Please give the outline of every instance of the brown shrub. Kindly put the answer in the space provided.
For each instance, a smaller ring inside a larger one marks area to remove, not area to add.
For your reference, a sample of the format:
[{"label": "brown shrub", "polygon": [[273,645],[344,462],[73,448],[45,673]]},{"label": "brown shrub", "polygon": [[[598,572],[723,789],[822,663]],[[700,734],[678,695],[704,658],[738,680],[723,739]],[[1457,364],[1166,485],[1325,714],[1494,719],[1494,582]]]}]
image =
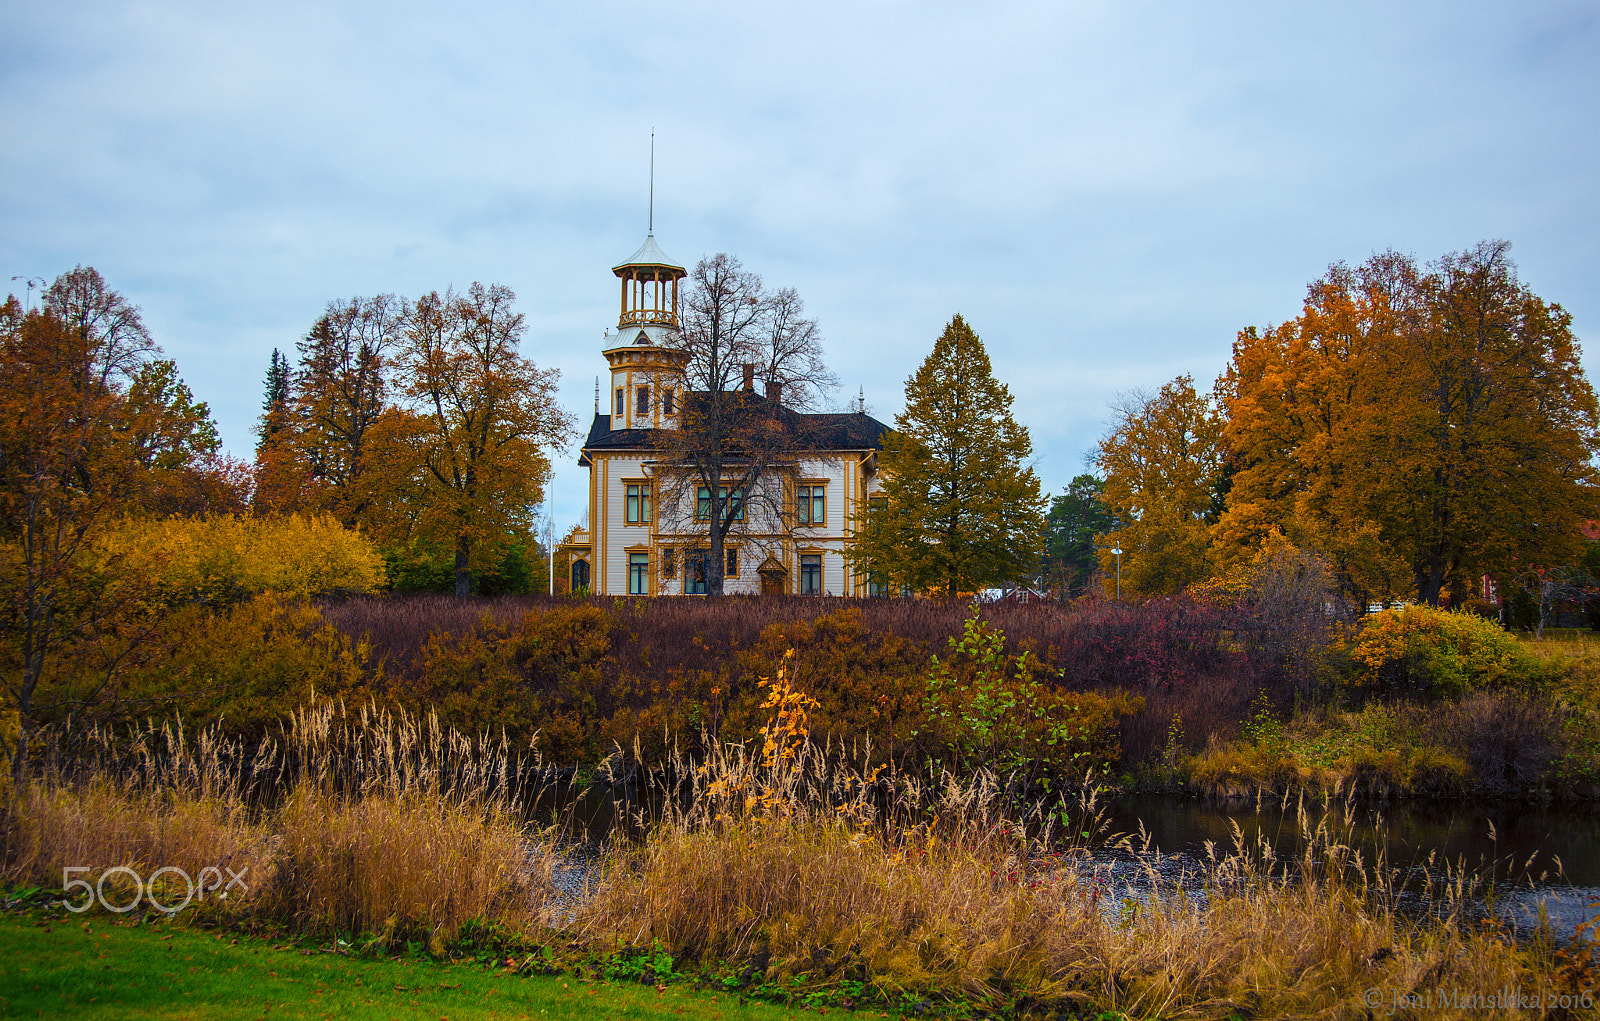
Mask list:
[{"label": "brown shrub", "polygon": [[1456,752],[1467,761],[1478,784],[1490,789],[1521,792],[1544,784],[1552,772],[1552,766],[1566,753],[1565,714],[1555,705],[1518,691],[1475,691],[1457,703],[1441,706],[1434,716],[1430,737],[1437,743]]}]

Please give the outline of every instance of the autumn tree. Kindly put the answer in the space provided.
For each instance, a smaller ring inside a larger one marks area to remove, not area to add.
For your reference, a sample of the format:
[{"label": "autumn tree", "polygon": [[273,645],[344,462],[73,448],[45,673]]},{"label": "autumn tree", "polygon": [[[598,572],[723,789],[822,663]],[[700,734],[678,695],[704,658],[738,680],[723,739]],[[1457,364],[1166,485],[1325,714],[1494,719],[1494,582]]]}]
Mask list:
[{"label": "autumn tree", "polygon": [[1511,577],[1533,566],[1575,563],[1582,542],[1581,523],[1597,515],[1593,455],[1600,443],[1596,398],[1580,367],[1568,312],[1539,298],[1518,280],[1505,242],[1485,242],[1421,268],[1410,258],[1387,252],[1354,269],[1338,264],[1312,286],[1302,315],[1277,329],[1242,334],[1222,387],[1238,470],[1216,538],[1219,546],[1239,548],[1277,519],[1288,523],[1287,535],[1332,557],[1349,588],[1386,595],[1404,592],[1436,606],[1447,592],[1462,598],[1484,572]]},{"label": "autumn tree", "polygon": [[1051,498],[1046,524],[1043,575],[1044,584],[1064,598],[1080,595],[1098,566],[1097,538],[1112,531],[1116,521],[1101,498],[1105,483],[1095,475],[1086,473],[1075,477],[1063,492]]},{"label": "autumn tree", "polygon": [[1231,473],[1226,507],[1212,533],[1211,557],[1220,568],[1229,569],[1250,561],[1275,530],[1300,547],[1316,550],[1331,560],[1342,589],[1359,603],[1400,597],[1409,587],[1406,569],[1372,521],[1350,517],[1341,505],[1353,472],[1370,456],[1359,436],[1365,415],[1373,413],[1368,384],[1375,372],[1369,363],[1383,336],[1393,332],[1405,299],[1406,262],[1391,255],[1377,258],[1355,271],[1339,264],[1310,286],[1301,316],[1278,326],[1239,332],[1232,359],[1216,386],[1225,417],[1223,443],[1230,452]]},{"label": "autumn tree", "polygon": [[1366,445],[1376,456],[1365,463],[1346,499],[1357,512],[1373,517],[1410,567],[1418,599],[1436,605],[1447,583],[1486,573],[1511,572],[1518,563],[1566,564],[1578,559],[1583,521],[1597,516],[1596,475],[1591,459],[1600,445],[1600,409],[1582,370],[1568,312],[1539,298],[1517,279],[1505,242],[1486,242],[1469,251],[1444,257],[1417,281],[1419,316],[1409,323],[1393,347],[1380,353],[1372,388],[1378,404],[1396,413],[1366,422]]},{"label": "autumn tree", "polygon": [[743,532],[782,533],[798,526],[786,497],[814,440],[812,420],[798,410],[817,405],[837,382],[822,362],[819,330],[793,289],[768,291],[759,275],[745,271],[737,258],[722,253],[700,260],[692,272],[680,326],[674,343],[688,353],[677,428],[657,431],[654,475],[660,493],[657,509],[664,531],[704,531],[706,588],[710,596],[723,595],[726,538]]},{"label": "autumn tree", "polygon": [[475,283],[463,294],[434,292],[419,299],[408,316],[396,350],[395,384],[402,402],[373,421],[369,466],[358,490],[381,536],[390,543],[419,539],[439,543],[453,551],[455,594],[469,594],[474,572],[496,563],[510,541],[529,540],[535,506],[542,500],[551,467],[545,448],[567,442],[573,421],[556,403],[558,372],[540,368],[519,352],[526,325],[510,287]]},{"label": "autumn tree", "polygon": [[1100,441],[1093,460],[1106,479],[1100,498],[1119,525],[1100,546],[1099,561],[1108,577],[1116,568],[1112,545],[1120,546],[1122,587],[1143,594],[1172,593],[1209,576],[1212,569],[1207,557],[1211,527],[1223,508],[1225,478],[1222,418],[1211,397],[1197,393],[1191,376],[1184,375],[1164,385],[1154,394],[1135,392],[1123,396],[1113,408],[1115,416],[1110,433]]},{"label": "autumn tree", "polygon": [[205,405],[195,401],[170,362],[152,360],[155,350],[136,307],[108,288],[95,270],[80,267],[56,280],[39,311],[28,313],[13,300],[0,310],[0,370],[8,384],[0,390],[0,541],[0,658],[8,707],[19,715],[21,738],[11,751],[13,772],[22,770],[31,736],[43,720],[92,707],[114,688],[124,666],[154,631],[152,610],[135,580],[117,573],[96,546],[111,525],[131,513],[162,512],[210,471],[218,440]]},{"label": "autumn tree", "polygon": [[106,387],[131,376],[157,348],[143,321],[140,310],[119,293],[109,288],[104,279],[94,268],[80,265],[58,277],[42,295],[42,310],[67,330],[75,334],[83,350],[78,357],[84,372],[98,376],[100,385]]},{"label": "autumn tree", "polygon": [[933,351],[906,384],[906,406],[885,441],[881,459],[883,505],[868,511],[858,523],[858,541],[851,557],[860,569],[873,571],[886,583],[955,596],[1028,576],[1038,567],[1044,534],[1043,501],[1037,476],[1027,462],[1033,451],[1027,430],[1012,419],[1010,390],[995,379],[983,342],[959,314],[954,317],[935,343]]}]

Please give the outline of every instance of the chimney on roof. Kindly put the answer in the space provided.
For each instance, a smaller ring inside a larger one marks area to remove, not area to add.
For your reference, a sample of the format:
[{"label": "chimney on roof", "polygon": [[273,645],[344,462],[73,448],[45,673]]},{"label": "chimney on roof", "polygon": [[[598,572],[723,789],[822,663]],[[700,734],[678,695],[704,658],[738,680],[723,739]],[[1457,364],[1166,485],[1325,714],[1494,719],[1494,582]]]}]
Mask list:
[{"label": "chimney on roof", "polygon": [[766,381],[766,394],[767,400],[773,404],[781,404],[782,391],[783,385],[781,381],[773,380]]},{"label": "chimney on roof", "polygon": [[743,389],[747,391],[753,391],[754,387],[754,379],[755,367],[753,363],[744,363],[743,368]]}]

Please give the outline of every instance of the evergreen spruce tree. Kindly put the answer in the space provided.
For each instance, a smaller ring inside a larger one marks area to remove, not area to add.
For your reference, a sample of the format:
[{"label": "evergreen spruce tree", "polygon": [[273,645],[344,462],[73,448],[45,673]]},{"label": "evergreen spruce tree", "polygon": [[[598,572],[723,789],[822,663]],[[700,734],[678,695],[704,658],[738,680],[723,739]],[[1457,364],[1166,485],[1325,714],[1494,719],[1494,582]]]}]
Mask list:
[{"label": "evergreen spruce tree", "polygon": [[1071,598],[1082,594],[1098,564],[1096,538],[1114,530],[1117,520],[1101,498],[1106,483],[1092,474],[1081,474],[1073,478],[1065,491],[1052,498],[1046,520],[1045,555],[1043,582],[1061,598]]},{"label": "evergreen spruce tree", "polygon": [[257,430],[258,434],[257,453],[278,432],[287,425],[291,378],[287,357],[275,348],[272,353],[265,384],[265,396],[262,416]]},{"label": "evergreen spruce tree", "polygon": [[882,500],[875,501],[859,523],[859,542],[852,554],[857,570],[869,571],[879,583],[956,596],[1000,583],[1023,580],[1039,568],[1044,532],[1043,500],[1037,475],[1026,463],[1032,452],[1028,431],[1011,417],[1012,396],[994,377],[986,351],[974,331],[957,314],[943,332],[929,357],[906,385],[906,410],[898,416],[882,453]]}]

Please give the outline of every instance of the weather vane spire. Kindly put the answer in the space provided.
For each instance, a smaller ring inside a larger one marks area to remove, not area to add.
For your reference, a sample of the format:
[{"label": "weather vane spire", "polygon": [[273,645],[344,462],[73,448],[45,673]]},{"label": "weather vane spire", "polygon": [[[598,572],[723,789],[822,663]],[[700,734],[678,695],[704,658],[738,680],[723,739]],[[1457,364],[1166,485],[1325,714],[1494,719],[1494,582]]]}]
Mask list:
[{"label": "weather vane spire", "polygon": [[649,194],[648,233],[653,236],[653,176],[654,154],[654,131],[652,127],[651,138],[650,153]]}]

